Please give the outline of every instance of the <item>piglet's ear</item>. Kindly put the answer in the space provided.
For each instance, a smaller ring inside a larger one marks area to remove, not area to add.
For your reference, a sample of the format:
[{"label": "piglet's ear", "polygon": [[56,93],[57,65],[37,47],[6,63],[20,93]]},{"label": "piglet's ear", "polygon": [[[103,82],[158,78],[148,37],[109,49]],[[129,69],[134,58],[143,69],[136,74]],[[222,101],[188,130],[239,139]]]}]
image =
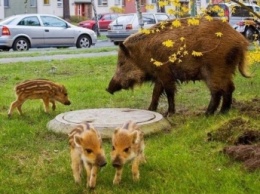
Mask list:
[{"label": "piglet's ear", "polygon": [[117,134],[119,130],[119,128],[117,128],[114,130],[114,134]]},{"label": "piglet's ear", "polygon": [[132,143],[135,144],[139,142],[140,141],[140,137],[138,131],[135,131],[131,134],[132,138]]},{"label": "piglet's ear", "polygon": [[119,43],[119,48],[123,51],[125,55],[129,57],[130,55],[129,51],[125,46],[123,43]]},{"label": "piglet's ear", "polygon": [[80,136],[76,135],[74,137],[74,142],[76,145],[76,147],[81,147],[82,138]]}]

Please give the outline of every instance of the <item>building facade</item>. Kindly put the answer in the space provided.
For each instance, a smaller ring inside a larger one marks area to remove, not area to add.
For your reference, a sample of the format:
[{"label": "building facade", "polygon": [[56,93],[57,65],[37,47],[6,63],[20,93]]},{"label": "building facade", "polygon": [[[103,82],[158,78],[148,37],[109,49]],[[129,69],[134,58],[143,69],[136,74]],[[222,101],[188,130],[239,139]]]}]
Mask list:
[{"label": "building facade", "polygon": [[[6,17],[17,14],[30,13],[40,13],[53,14],[58,16],[63,17],[63,0],[0,0],[0,20]],[[124,9],[124,13],[131,13],[136,12],[136,0],[94,0],[95,5],[96,7],[97,13],[107,13],[112,12],[110,7],[119,7]],[[93,18],[93,11],[91,3],[91,0],[68,0],[68,4],[69,8],[70,16],[83,16],[87,18]],[[157,0],[140,0],[141,4],[141,12],[158,12],[163,11],[167,12],[168,9],[172,9],[172,6],[165,6],[163,10],[158,7]],[[201,9],[205,8],[210,2],[217,1],[221,0],[194,0],[196,4],[196,10],[198,14]],[[190,6],[190,0],[180,0],[183,6]],[[146,5],[154,5],[152,9],[146,9]]]}]

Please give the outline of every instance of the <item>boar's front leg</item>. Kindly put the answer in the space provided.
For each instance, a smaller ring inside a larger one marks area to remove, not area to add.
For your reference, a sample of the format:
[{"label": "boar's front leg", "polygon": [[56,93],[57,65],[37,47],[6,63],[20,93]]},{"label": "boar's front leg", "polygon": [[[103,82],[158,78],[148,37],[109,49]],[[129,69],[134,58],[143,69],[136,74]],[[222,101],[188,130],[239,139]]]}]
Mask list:
[{"label": "boar's front leg", "polygon": [[218,107],[220,103],[221,97],[222,96],[221,91],[211,91],[211,99],[207,109],[206,113],[207,117],[209,115],[215,114],[214,113]]},{"label": "boar's front leg", "polygon": [[159,100],[160,97],[163,92],[164,88],[163,88],[162,84],[157,81],[156,81],[154,85],[152,97],[152,100],[148,109],[148,110],[155,111],[156,111],[158,106]]}]

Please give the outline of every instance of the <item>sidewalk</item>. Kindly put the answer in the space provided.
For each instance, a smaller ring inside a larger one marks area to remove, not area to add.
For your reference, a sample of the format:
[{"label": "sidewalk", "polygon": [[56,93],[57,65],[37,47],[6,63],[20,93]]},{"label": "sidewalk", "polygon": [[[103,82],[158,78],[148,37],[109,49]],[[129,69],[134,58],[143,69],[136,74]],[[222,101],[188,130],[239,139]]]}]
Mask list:
[{"label": "sidewalk", "polygon": [[1,58],[0,60],[0,64],[8,63],[23,62],[40,61],[46,61],[57,60],[61,60],[73,58],[86,58],[90,57],[105,56],[116,55],[117,53],[117,51],[110,51],[108,52],[90,53],[83,54],[59,55],[49,55],[43,56],[31,57],[27,57],[9,58]]}]

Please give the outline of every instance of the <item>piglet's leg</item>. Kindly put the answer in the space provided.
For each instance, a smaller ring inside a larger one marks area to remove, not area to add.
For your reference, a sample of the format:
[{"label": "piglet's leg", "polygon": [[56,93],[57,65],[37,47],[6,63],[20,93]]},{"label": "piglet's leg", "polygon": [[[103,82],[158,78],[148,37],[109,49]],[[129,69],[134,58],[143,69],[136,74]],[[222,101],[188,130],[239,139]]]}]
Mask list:
[{"label": "piglet's leg", "polygon": [[140,176],[139,171],[139,159],[141,158],[137,157],[133,160],[132,165],[132,176],[134,181],[138,181]]},{"label": "piglet's leg", "polygon": [[56,105],[54,100],[50,100],[50,101],[52,104],[52,110],[54,111],[56,109]]},{"label": "piglet's leg", "polygon": [[123,169],[123,167],[120,167],[116,168],[116,171],[113,182],[114,185],[118,185],[120,183],[122,175]]},{"label": "piglet's leg", "polygon": [[49,101],[50,103],[49,98],[44,98],[41,100],[43,100],[45,112],[48,113],[49,113]]},{"label": "piglet's leg", "polygon": [[81,181],[81,175],[82,167],[82,163],[79,153],[78,154],[77,150],[72,149],[70,153],[71,153],[71,157],[72,161],[71,166],[73,172],[73,176],[76,183],[80,183]]},{"label": "piglet's leg", "polygon": [[12,114],[15,108],[17,108],[18,111],[21,116],[22,114],[22,112],[21,107],[25,100],[23,100],[17,99],[16,101],[12,102],[12,105],[11,103],[10,108],[8,112],[8,114],[9,118]]},{"label": "piglet's leg", "polygon": [[84,165],[86,171],[87,177],[87,188],[90,184],[89,185],[90,181],[90,180],[92,165],[90,164],[88,164],[85,160]]},{"label": "piglet's leg", "polygon": [[92,166],[91,171],[89,182],[89,186],[91,189],[95,188],[96,184],[96,180],[97,176],[98,168],[97,166]]}]

